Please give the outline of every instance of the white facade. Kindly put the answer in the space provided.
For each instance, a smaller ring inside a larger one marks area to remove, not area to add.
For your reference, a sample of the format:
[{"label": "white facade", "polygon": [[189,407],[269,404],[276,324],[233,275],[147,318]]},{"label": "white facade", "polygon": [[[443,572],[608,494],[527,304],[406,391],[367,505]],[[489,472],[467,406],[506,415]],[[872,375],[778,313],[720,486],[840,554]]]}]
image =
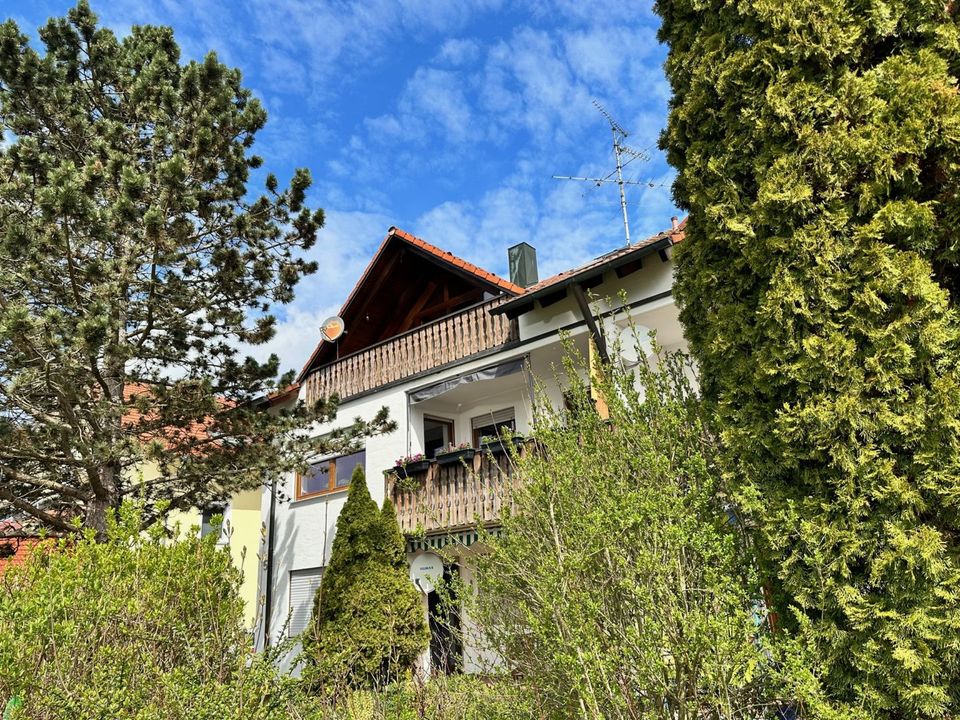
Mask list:
[{"label": "white facade", "polygon": [[[589,331],[575,298],[569,295],[543,308],[539,302],[518,317],[519,340],[506,347],[342,401],[337,421],[313,429],[322,435],[358,417],[369,420],[385,405],[398,428],[390,434],[366,439],[366,478],[373,499],[380,505],[386,492],[383,471],[393,466],[398,458],[424,451],[424,417],[452,421],[454,442],[474,442],[475,419],[512,407],[517,432],[529,433],[533,417],[532,387],[535,376],[546,388],[552,404],[562,404],[562,390],[554,379],[561,356],[560,333],[568,335],[582,354],[587,355]],[[269,632],[272,643],[278,641],[289,616],[301,619],[310,612],[302,606],[309,594],[305,589],[329,562],[337,518],[347,498],[348,487],[300,500],[296,499],[296,480],[292,475],[284,480],[281,495],[287,499],[274,503],[272,524],[269,491],[262,502],[264,527],[273,527]],[[601,314],[617,307],[620,328],[626,326],[624,311],[641,333],[655,329],[659,343],[669,350],[685,347],[671,292],[673,269],[669,249],[643,257],[643,267],[620,278],[613,268],[602,275],[602,282],[594,279],[590,296],[603,299],[594,304]],[[411,394],[442,382],[514,360],[524,360],[524,370],[506,376],[462,384],[422,402],[413,402]],[[468,640],[463,651],[463,670],[479,671],[493,659],[470,640],[471,624],[466,617],[462,620]],[[469,557],[477,548],[467,549],[460,565],[461,577],[468,583],[472,580]],[[611,319],[600,319],[608,333],[613,326]],[[577,277],[576,270],[565,277]]]}]

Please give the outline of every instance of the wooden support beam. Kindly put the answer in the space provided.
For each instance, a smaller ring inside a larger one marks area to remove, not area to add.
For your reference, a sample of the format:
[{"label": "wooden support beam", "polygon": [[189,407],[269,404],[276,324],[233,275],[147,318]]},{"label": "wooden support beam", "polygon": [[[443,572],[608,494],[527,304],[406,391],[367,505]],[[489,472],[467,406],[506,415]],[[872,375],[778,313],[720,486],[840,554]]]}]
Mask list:
[{"label": "wooden support beam", "polygon": [[546,308],[562,300],[567,296],[567,292],[566,288],[562,288],[555,292],[542,296],[539,301],[542,308]]},{"label": "wooden support beam", "polygon": [[637,258],[637,259],[623,265],[616,269],[616,276],[621,279],[643,268],[642,258]]},{"label": "wooden support beam", "polygon": [[437,287],[436,281],[431,280],[427,285],[422,294],[413,305],[400,325],[401,329],[400,332],[403,332],[412,326],[414,319],[419,315],[423,308],[429,301]]},{"label": "wooden support beam", "polygon": [[573,283],[571,288],[584,320],[594,340],[599,356],[605,363],[609,363],[609,356],[607,350],[605,339],[601,333],[584,294],[583,289],[579,283]]},{"label": "wooden support beam", "polygon": [[422,309],[420,316],[432,315],[436,317],[447,315],[459,304],[465,303],[473,297],[477,297],[480,292],[478,289],[474,288],[453,297],[449,297],[448,288],[444,285],[444,295],[446,296],[443,301]]}]

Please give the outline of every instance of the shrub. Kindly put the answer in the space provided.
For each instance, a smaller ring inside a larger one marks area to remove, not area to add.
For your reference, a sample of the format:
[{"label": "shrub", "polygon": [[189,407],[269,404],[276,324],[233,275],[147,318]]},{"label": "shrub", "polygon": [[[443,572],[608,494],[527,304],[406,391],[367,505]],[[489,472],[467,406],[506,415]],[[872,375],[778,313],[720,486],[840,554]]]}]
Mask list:
[{"label": "shrub", "polygon": [[306,666],[304,675],[314,687],[328,695],[338,696],[350,688],[381,687],[403,676],[410,670],[429,639],[421,599],[408,577],[404,540],[398,526],[392,503],[387,499],[381,512],[370,496],[361,467],[354,471],[347,501],[339,516],[329,565],[326,569],[316,597],[313,620],[303,639]]},{"label": "shrub", "polygon": [[502,536],[478,565],[477,618],[510,671],[526,680],[549,717],[660,718],[755,718],[770,701],[763,678],[773,671],[764,650],[766,626],[757,614],[760,589],[714,463],[714,442],[706,428],[682,355],[664,355],[657,370],[642,364],[635,374],[606,368],[592,372],[593,387],[606,399],[610,419],[601,419],[584,378],[590,375],[580,361],[567,360],[568,410],[554,410],[540,394],[534,435],[541,452],[513,455],[519,484],[513,496],[514,510],[504,521]]},{"label": "shrub", "polygon": [[285,716],[283,710],[295,697],[289,683],[276,675],[268,658],[250,658],[238,588],[241,579],[226,550],[216,547],[216,535],[168,542],[159,526],[141,534],[141,514],[127,503],[109,522],[106,542],[97,543],[91,531],[41,547],[24,564],[7,570],[0,579],[0,704],[16,696],[24,705],[15,717],[33,720],[238,717],[247,720]]}]

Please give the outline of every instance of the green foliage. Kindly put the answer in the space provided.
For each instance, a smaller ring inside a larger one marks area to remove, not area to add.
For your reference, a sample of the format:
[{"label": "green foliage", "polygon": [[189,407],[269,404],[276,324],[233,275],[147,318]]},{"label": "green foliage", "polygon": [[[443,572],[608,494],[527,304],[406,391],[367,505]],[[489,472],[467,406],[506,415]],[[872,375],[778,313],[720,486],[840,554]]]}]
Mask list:
[{"label": "green foliage", "polygon": [[375,691],[348,691],[338,698],[312,696],[301,681],[279,673],[275,661],[290,651],[290,642],[265,653],[251,654],[239,593],[240,575],[231,562],[229,551],[216,546],[217,533],[170,542],[156,526],[144,534],[140,509],[125,503],[116,517],[110,514],[105,541],[98,542],[92,531],[44,544],[21,566],[13,566],[0,576],[0,707],[6,720],[249,720],[397,720],[423,718],[434,720],[505,720],[526,717],[523,688],[507,681],[492,684],[469,678],[423,683],[406,680]]},{"label": "green foliage", "polygon": [[404,539],[399,529],[393,504],[386,500],[381,513],[370,496],[362,468],[357,466],[352,477],[348,498],[339,516],[329,564],[324,573],[316,599],[311,627],[303,636],[306,678],[325,693],[338,696],[350,687],[381,687],[407,674],[429,639],[421,599],[408,577]]},{"label": "green foliage", "polygon": [[960,377],[960,331],[957,320],[960,157],[960,30],[954,3],[848,3],[826,0],[779,3],[757,0],[733,4],[695,0],[660,0],[661,38],[670,46],[666,70],[674,92],[669,123],[661,141],[678,173],[674,189],[678,205],[690,209],[687,236],[675,256],[683,323],[722,432],[722,463],[746,512],[755,520],[755,541],[782,620],[812,647],[827,695],[879,718],[942,718],[960,713]]},{"label": "green foliage", "polygon": [[[261,195],[248,191],[248,180],[264,160],[249,152],[267,114],[241,81],[240,71],[223,66],[213,53],[183,65],[170,27],[137,26],[122,40],[102,26],[83,0],[63,18],[53,18],[39,32],[45,52],[39,53],[11,19],[0,25],[0,170],[0,470],[0,516],[26,513],[53,528],[68,532],[70,518],[79,516],[103,535],[107,512],[128,495],[141,495],[149,522],[164,508],[179,509],[205,504],[302,465],[313,444],[294,431],[331,415],[336,403],[278,413],[260,412],[253,401],[281,385],[276,356],[261,364],[239,354],[239,346],[265,343],[274,333],[273,307],[291,301],[297,280],[317,267],[298,255],[314,243],[324,215],[304,205],[311,175],[298,169],[284,190],[271,175]],[[161,476],[142,487],[132,470],[148,460],[158,468]],[[375,423],[352,426],[353,435],[389,427],[384,415]]]},{"label": "green foliage", "polygon": [[105,542],[98,544],[91,530],[76,537],[43,543],[24,565],[8,568],[0,578],[0,703],[17,696],[24,706],[13,715],[24,720],[123,720],[135,718],[197,718],[236,717],[248,720],[282,717],[291,693],[286,681],[278,677],[267,658],[250,659],[239,590],[240,578],[227,550],[216,547],[216,534],[174,542],[164,540],[159,526],[146,536],[139,531],[142,520],[139,510],[125,504],[115,520],[111,513]]},{"label": "green foliage", "polygon": [[490,554],[479,559],[477,607],[480,624],[512,673],[526,679],[548,717],[661,718],[754,718],[773,700],[773,667],[765,654],[766,626],[756,614],[760,585],[730,514],[699,403],[690,386],[682,355],[664,355],[657,370],[642,364],[635,373],[608,368],[595,372],[593,387],[601,391],[609,408],[609,421],[600,418],[583,377],[589,376],[582,362],[567,358],[568,410],[554,410],[542,394],[536,412],[535,439],[540,452],[514,457],[519,486],[513,495],[514,508]]},{"label": "green foliage", "polygon": [[469,676],[440,676],[425,684],[417,681],[408,681],[392,685],[378,692],[363,690],[354,691],[341,706],[330,713],[330,720],[425,720],[531,720],[541,717],[534,712],[529,700],[530,694],[524,686],[505,679],[491,681]]}]

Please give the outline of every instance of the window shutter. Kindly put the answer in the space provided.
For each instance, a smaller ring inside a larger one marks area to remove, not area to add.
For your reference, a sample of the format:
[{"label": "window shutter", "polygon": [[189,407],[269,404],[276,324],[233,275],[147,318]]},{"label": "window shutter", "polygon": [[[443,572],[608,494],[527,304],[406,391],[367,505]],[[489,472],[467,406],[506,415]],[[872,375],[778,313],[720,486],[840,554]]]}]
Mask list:
[{"label": "window shutter", "polygon": [[510,407],[488,413],[482,415],[471,419],[471,424],[473,431],[493,424],[499,428],[501,425],[506,424],[515,419],[514,407]]},{"label": "window shutter", "polygon": [[291,571],[289,581],[289,597],[290,617],[288,631],[288,635],[292,637],[301,633],[308,627],[312,614],[314,600],[316,593],[320,586],[323,572],[323,567]]}]

